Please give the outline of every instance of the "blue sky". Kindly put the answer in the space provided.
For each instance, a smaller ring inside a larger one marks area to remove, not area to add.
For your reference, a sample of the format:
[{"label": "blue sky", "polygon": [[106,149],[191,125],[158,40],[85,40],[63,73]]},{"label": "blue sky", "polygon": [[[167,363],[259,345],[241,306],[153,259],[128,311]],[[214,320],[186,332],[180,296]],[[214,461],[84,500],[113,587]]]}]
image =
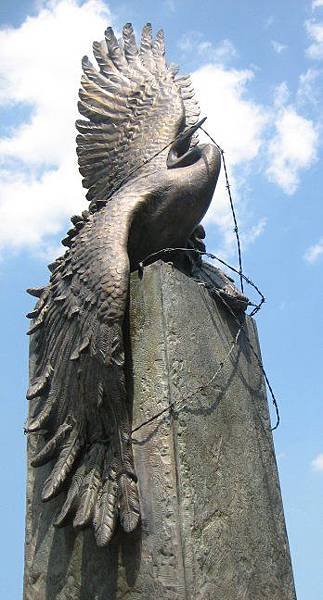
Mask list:
[{"label": "blue sky", "polygon": [[[206,127],[225,150],[241,229],[245,272],[258,283],[268,300],[258,320],[264,362],[279,400],[282,422],[274,436],[298,596],[300,600],[318,600],[323,597],[323,506],[323,429],[321,323],[323,246],[322,171],[323,0],[272,1],[244,0],[219,3],[188,0],[142,1],[120,2],[56,0],[38,2],[1,0],[0,56],[0,275],[3,341],[0,347],[2,369],[0,454],[2,465],[1,523],[2,535],[0,588],[1,597],[15,600],[21,597],[25,488],[25,441],[22,430],[27,408],[25,397],[28,352],[25,315],[33,303],[24,290],[48,281],[47,263],[59,252],[59,242],[68,228],[68,217],[86,205],[74,149],[76,106],[81,56],[90,52],[91,40],[102,39],[104,28],[111,23],[118,31],[126,21],[132,21],[137,31],[149,20],[155,29],[165,28],[168,59],[181,65],[183,72],[191,71],[203,111],[208,117]],[[232,223],[221,179],[206,221],[208,249],[236,264]]]}]

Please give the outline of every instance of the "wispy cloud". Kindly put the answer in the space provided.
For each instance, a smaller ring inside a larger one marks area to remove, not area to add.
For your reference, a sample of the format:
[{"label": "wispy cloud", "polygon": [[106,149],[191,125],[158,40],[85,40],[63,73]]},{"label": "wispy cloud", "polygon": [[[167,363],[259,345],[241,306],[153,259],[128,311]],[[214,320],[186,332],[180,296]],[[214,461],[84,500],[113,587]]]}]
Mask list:
[{"label": "wispy cloud", "polygon": [[164,0],[164,2],[163,3],[166,9],[171,12],[174,13],[176,12],[176,8],[175,1],[173,0]]},{"label": "wispy cloud", "polygon": [[319,8],[319,7],[323,7],[323,0],[313,0],[312,3],[312,8],[313,10]]},{"label": "wispy cloud", "polygon": [[[323,22],[315,19],[310,19],[305,22],[305,27],[308,35],[312,43],[310,45],[306,50],[306,54],[309,59],[319,60],[323,58]],[[312,8],[313,12],[323,7],[323,0],[312,0]]]},{"label": "wispy cloud", "polygon": [[319,92],[316,83],[321,74],[321,71],[317,69],[309,68],[306,72],[302,73],[299,78],[299,84],[296,97],[297,102],[300,106],[308,104],[309,105],[317,105],[319,102]]},{"label": "wispy cloud", "polygon": [[275,95],[275,107],[273,113],[273,120],[274,134],[269,141],[267,153],[269,162],[266,172],[268,179],[281,187],[286,194],[290,195],[294,194],[299,184],[301,171],[307,169],[313,164],[317,156],[317,150],[319,138],[318,134],[318,130],[313,121],[300,114],[295,104],[289,102],[290,96],[288,88],[285,81],[276,88]]},{"label": "wispy cloud", "polygon": [[207,41],[202,42],[198,44],[197,49],[199,55],[205,57],[208,61],[217,62],[223,62],[231,59],[237,56],[237,52],[236,49],[231,41],[226,39],[220,41],[217,45],[213,45],[211,42]]},{"label": "wispy cloud", "polygon": [[318,60],[323,59],[323,22],[319,22],[314,20],[308,20],[305,24],[306,30],[309,37],[312,43],[308,47],[306,50],[307,57],[314,60]]},{"label": "wispy cloud", "polygon": [[82,4],[74,0],[52,0],[43,3],[37,16],[27,18],[19,28],[7,28],[0,30],[1,61],[0,66],[1,89],[0,96],[0,107],[28,105],[32,115],[20,126],[12,129],[5,138],[0,139],[1,162],[0,167],[1,180],[0,195],[0,247],[7,244],[18,248],[24,246],[37,247],[50,245],[49,238],[60,230],[66,218],[86,205],[77,166],[75,151],[75,133],[74,122],[77,115],[77,93],[81,71],[80,59],[85,52],[90,50],[90,41],[101,38],[104,30],[112,18],[108,7],[100,0],[88,0]]},{"label": "wispy cloud", "polygon": [[266,227],[267,223],[267,218],[263,217],[255,224],[249,228],[246,229],[243,233],[242,238],[242,242],[244,247],[248,246],[254,242],[264,231]]},{"label": "wispy cloud", "polygon": [[304,259],[311,264],[315,263],[323,254],[323,236],[317,243],[309,247],[306,251],[304,255]]},{"label": "wispy cloud", "polygon": [[300,172],[304,169],[309,168],[313,163],[316,158],[316,149],[318,141],[318,134],[315,129],[313,122],[298,114],[292,105],[282,108],[275,122],[276,133],[269,143],[268,150],[270,164],[266,171],[269,179],[277,184],[283,189],[285,193],[291,195],[295,192],[299,184]]},{"label": "wispy cloud", "polygon": [[320,453],[312,460],[311,465],[313,470],[316,471],[323,471],[323,453]]},{"label": "wispy cloud", "polygon": [[237,56],[237,51],[233,43],[228,39],[224,39],[215,44],[216,43],[204,39],[203,33],[196,31],[191,31],[181,36],[178,45],[183,54],[187,54],[192,53],[197,54],[200,59],[207,63],[213,62],[221,64],[230,60]]},{"label": "wispy cloud", "polygon": [[265,19],[264,25],[265,29],[269,29],[273,24],[275,20],[273,15],[270,15],[269,17]]},{"label": "wispy cloud", "polygon": [[[316,159],[318,143],[318,129],[313,121],[303,116],[292,99],[285,81],[276,88],[273,105],[264,106],[254,101],[249,89],[255,74],[252,70],[228,69],[225,65],[209,64],[197,70],[193,75],[194,84],[197,89],[203,113],[208,115],[207,128],[226,152],[233,192],[243,221],[243,236],[246,245],[256,239],[263,232],[266,222],[264,218],[255,224],[248,222],[244,190],[251,170],[263,171],[269,180],[277,185],[288,195],[294,194],[299,186],[302,171],[309,168]],[[233,239],[232,222],[222,173],[215,195],[215,201],[206,215],[206,222],[216,224],[222,233],[224,241],[224,249],[229,248]],[[310,75],[303,79],[303,96],[305,93],[305,83],[309,85]]]},{"label": "wispy cloud", "polygon": [[[9,131],[0,141],[1,160],[0,165],[1,184],[0,193],[0,247],[6,245],[17,248],[29,247],[38,252],[52,252],[55,235],[60,231],[68,217],[86,206],[75,154],[75,134],[74,121],[77,116],[77,93],[80,75],[80,57],[90,49],[92,39],[101,39],[103,30],[113,20],[110,10],[102,0],[88,0],[82,3],[77,0],[49,0],[42,3],[38,15],[26,19],[19,28],[0,29],[0,41],[2,52],[0,75],[3,84],[0,99],[2,107],[30,107],[30,115],[21,125]],[[234,69],[226,64],[238,54],[231,40],[223,40],[216,44],[204,39],[201,33],[196,32],[181,38],[179,45],[183,53],[194,52],[200,59],[202,66],[193,73],[193,79],[203,112],[208,115],[207,128],[227,153],[232,189],[245,225],[242,232],[246,245],[258,237],[265,227],[265,218],[252,224],[245,209],[249,174],[251,170],[263,171],[266,163],[267,176],[289,194],[296,191],[302,169],[308,168],[316,158],[317,134],[314,123],[301,114],[291,99],[286,85],[282,84],[276,92],[275,106],[264,106],[253,99],[252,84],[255,73],[252,69]],[[223,235],[223,246],[229,249],[233,238],[232,224],[222,173],[216,193],[216,200],[207,217],[208,223],[216,223]],[[303,78],[301,95],[305,97],[314,81],[316,73],[309,71]]]},{"label": "wispy cloud", "polygon": [[275,40],[272,40],[271,43],[273,50],[278,54],[280,54],[287,49],[288,46]]},{"label": "wispy cloud", "polygon": [[[193,72],[193,82],[197,92],[203,114],[208,116],[206,127],[226,153],[232,190],[235,201],[241,208],[243,192],[248,166],[255,160],[259,153],[268,116],[266,109],[252,100],[248,88],[254,76],[252,70],[227,69],[224,65],[216,64],[209,64]],[[222,235],[221,253],[228,254],[232,250],[234,237],[232,223],[232,216],[228,204],[223,169],[215,193],[215,198],[206,216],[206,223],[216,225]],[[254,241],[266,225],[264,220],[252,230],[249,222],[248,229],[251,235],[244,237],[245,245]]]}]

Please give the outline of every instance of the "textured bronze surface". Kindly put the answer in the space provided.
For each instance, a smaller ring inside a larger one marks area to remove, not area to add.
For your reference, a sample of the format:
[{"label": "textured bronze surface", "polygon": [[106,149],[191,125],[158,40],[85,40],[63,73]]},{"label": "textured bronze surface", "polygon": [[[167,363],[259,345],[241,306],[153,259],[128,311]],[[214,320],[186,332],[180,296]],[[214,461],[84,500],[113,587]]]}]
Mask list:
[{"label": "textured bronze surface", "polygon": [[118,519],[125,532],[131,532],[136,528],[140,518],[136,473],[134,469],[131,436],[131,418],[125,381],[123,328],[128,298],[129,275],[147,255],[165,248],[198,244],[198,236],[194,232],[210,203],[220,169],[220,154],[214,145],[199,145],[196,134],[199,112],[189,77],[176,78],[177,70],[165,63],[163,33],[159,32],[154,40],[149,23],[144,28],[138,50],[131,24],[123,28],[123,42],[119,43],[110,27],[105,33],[105,41],[92,46],[99,67],[95,69],[85,56],[78,109],[85,119],[77,121],[77,148],[80,170],[90,203],[89,211],[72,217],[73,227],[63,241],[68,251],[50,266],[52,273],[49,284],[45,288],[28,290],[39,299],[34,310],[29,316],[33,319],[29,333],[34,337],[35,367],[27,396],[32,404],[27,430],[29,434],[38,436],[39,441],[32,462],[36,468],[51,461],[49,473],[42,490],[42,501],[48,501],[64,491],[65,498],[56,519],[57,527],[72,522],[77,529],[93,526],[97,545],[104,546],[110,541]]},{"label": "textured bronze surface", "polygon": [[[25,600],[296,600],[263,377],[257,360],[242,335],[227,361],[237,324],[231,314],[215,301],[203,286],[171,266],[159,262],[147,267],[141,280],[135,271],[130,277],[130,333],[127,348],[126,370],[133,410],[133,428],[173,402],[178,402],[173,411],[167,410],[166,418],[151,422],[133,434],[134,463],[137,473],[142,523],[132,534],[125,534],[119,526],[108,547],[98,548],[89,529],[77,533],[71,525],[57,530],[52,525],[61,503],[60,496],[45,505],[40,500],[42,485],[50,471],[50,465],[28,471]],[[260,357],[255,323],[247,316],[246,327],[250,340]],[[29,439],[29,457],[37,440],[32,435]],[[33,344],[31,344],[31,371],[33,367]],[[225,366],[214,379],[221,363]]]}]

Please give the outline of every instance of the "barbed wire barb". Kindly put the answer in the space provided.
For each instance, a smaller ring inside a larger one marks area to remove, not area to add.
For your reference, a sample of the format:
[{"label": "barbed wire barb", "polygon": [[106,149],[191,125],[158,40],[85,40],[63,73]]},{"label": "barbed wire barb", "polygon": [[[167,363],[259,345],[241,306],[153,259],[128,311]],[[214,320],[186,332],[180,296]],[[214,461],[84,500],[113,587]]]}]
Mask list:
[{"label": "barbed wire barb", "polygon": [[[145,257],[138,267],[138,272],[142,274],[147,262],[162,255],[174,252],[189,252],[208,257],[220,263],[238,275],[240,279],[240,284],[241,292],[244,293],[244,281],[256,290],[260,297],[260,301],[257,305],[249,301],[248,305],[254,307],[249,316],[252,317],[259,311],[266,300],[259,288],[252,280],[243,273],[242,262],[242,255],[238,223],[233,201],[224,151],[214,139],[202,126],[206,119],[205,117],[196,125],[189,129],[200,129],[205,133],[218,149],[221,155],[225,175],[226,185],[234,226],[234,231],[236,238],[239,269],[237,269],[219,257],[209,252],[203,252],[193,248],[166,248]],[[235,347],[242,332],[244,333],[248,344],[255,356],[261,369],[268,387],[276,413],[276,423],[272,430],[273,431],[280,425],[280,416],[278,404],[267,374],[257,352],[254,348],[244,327],[240,322],[231,308],[215,287],[213,287],[213,292],[218,295],[222,303],[224,303],[235,319],[239,324],[239,328],[234,340],[224,360],[220,363],[219,367],[208,382],[204,384],[194,391],[194,395],[211,384],[223,368],[225,363],[230,357]],[[166,407],[138,425],[132,430],[132,434],[166,414],[171,412],[173,407],[183,404],[188,401],[193,394],[179,401],[173,401]],[[113,189],[111,193],[115,193],[133,174],[145,166],[169,147],[182,136],[182,132],[174,138],[174,139],[153,155],[144,161],[134,169]],[[24,434],[29,432],[24,426]]]},{"label": "barbed wire barb", "polygon": [[214,139],[201,125],[200,128],[215,145],[218,149],[221,155],[224,171],[226,183],[226,187],[228,194],[230,205],[232,215],[234,224],[234,232],[236,237],[238,260],[239,268],[240,284],[241,292],[244,293],[243,279],[242,258],[241,245],[238,224],[232,196],[231,193],[231,186],[230,186],[228,174],[226,162],[224,150],[220,147]]},{"label": "barbed wire barb", "polygon": [[[247,276],[243,273],[241,244],[238,223],[235,210],[224,151],[215,140],[202,126],[204,119],[198,126],[209,138],[215,145],[218,149],[221,155],[224,171],[227,192],[234,225],[234,231],[236,238],[238,261],[238,269],[212,253],[207,252],[203,252],[193,248],[165,248],[157,252],[152,253],[145,257],[138,267],[138,272],[142,276],[144,268],[151,259],[157,259],[159,256],[175,252],[195,253],[196,255],[205,256],[215,260],[235,273],[239,276],[241,292],[244,293],[244,282],[253,287],[260,297],[260,301],[257,305],[249,301],[247,306],[253,306],[253,310],[249,313],[248,317],[253,317],[259,312],[266,300],[265,297],[257,285]],[[276,415],[276,424],[270,429],[273,431],[277,429],[280,423],[280,414],[277,400],[262,362],[257,351],[253,346],[245,329],[240,323],[239,334],[225,358],[225,362],[229,357],[240,336],[241,332],[243,332],[248,345],[255,357],[262,372],[272,400]],[[188,401],[190,396],[180,400],[171,402],[169,405],[140,424],[132,430],[132,434],[147,425],[161,417],[166,413],[170,414],[173,408]],[[142,163],[136,170],[147,164],[179,138],[181,134],[169,144],[153,156]],[[214,286],[212,292],[218,295],[222,303],[224,303],[237,322],[238,318]],[[208,383],[203,385],[203,389],[212,382],[224,365],[223,361],[216,372]]]}]

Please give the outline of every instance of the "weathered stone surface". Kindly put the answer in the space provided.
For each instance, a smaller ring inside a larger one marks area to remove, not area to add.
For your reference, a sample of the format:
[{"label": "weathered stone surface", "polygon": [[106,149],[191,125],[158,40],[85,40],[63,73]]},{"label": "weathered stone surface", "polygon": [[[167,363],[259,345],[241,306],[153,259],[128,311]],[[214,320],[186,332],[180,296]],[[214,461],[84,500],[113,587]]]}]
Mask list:
[{"label": "weathered stone surface", "polygon": [[[107,549],[98,549],[90,530],[75,535],[71,527],[56,531],[52,526],[61,498],[44,505],[40,501],[40,490],[49,466],[28,470],[25,600],[140,600],[162,599],[171,600],[294,600],[295,593],[263,378],[257,363],[242,335],[229,360],[225,360],[236,331],[236,325],[231,316],[214,302],[204,288],[169,265],[157,263],[146,269],[142,280],[134,273],[131,280],[130,339],[132,362],[128,367],[129,381],[132,391],[134,428],[174,401],[179,404],[163,419],[156,420],[133,433],[136,470],[139,478],[142,516],[142,528],[129,536],[118,532]],[[247,324],[250,339],[259,352],[256,327],[249,318]],[[223,360],[225,366],[212,380]],[[30,437],[29,454],[36,438]]]}]

